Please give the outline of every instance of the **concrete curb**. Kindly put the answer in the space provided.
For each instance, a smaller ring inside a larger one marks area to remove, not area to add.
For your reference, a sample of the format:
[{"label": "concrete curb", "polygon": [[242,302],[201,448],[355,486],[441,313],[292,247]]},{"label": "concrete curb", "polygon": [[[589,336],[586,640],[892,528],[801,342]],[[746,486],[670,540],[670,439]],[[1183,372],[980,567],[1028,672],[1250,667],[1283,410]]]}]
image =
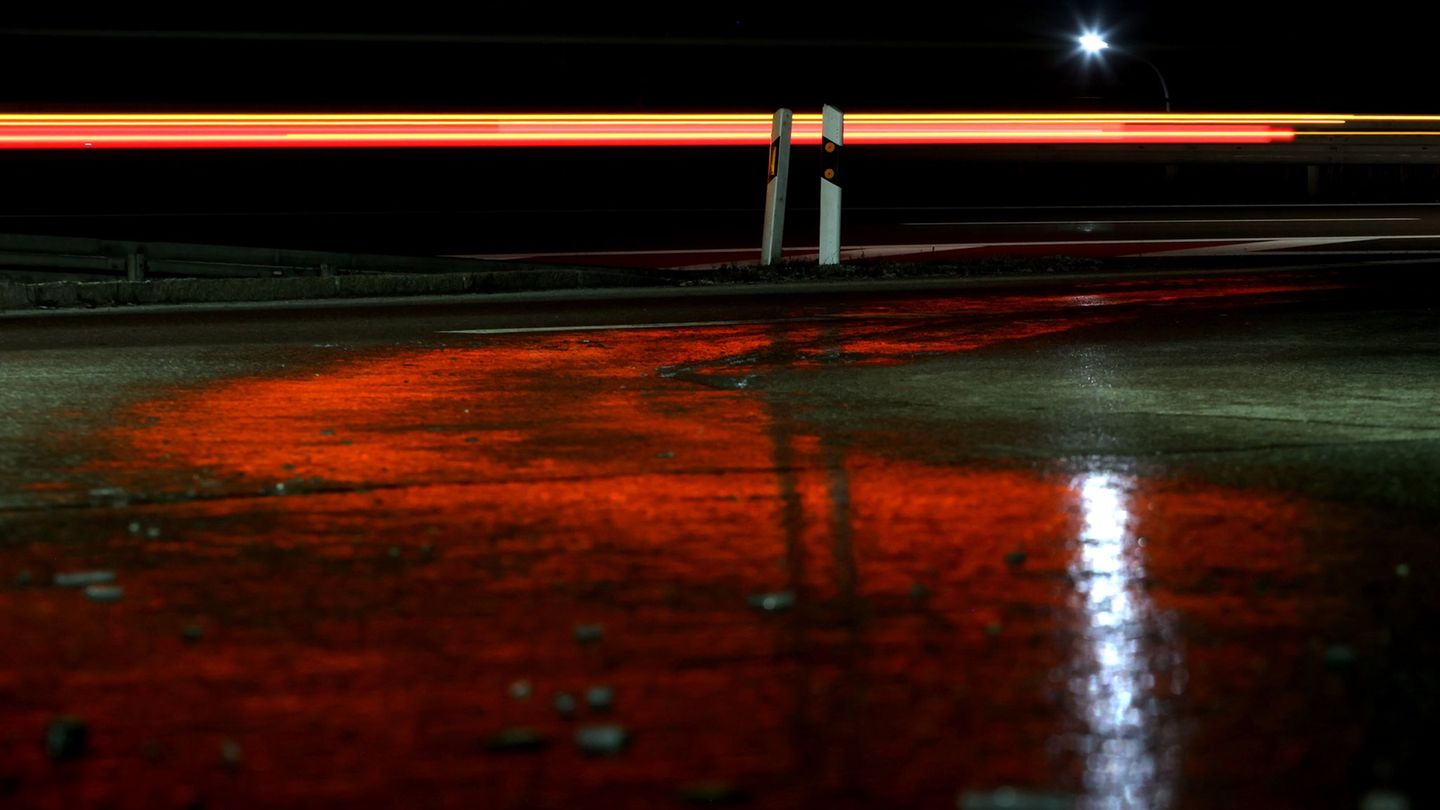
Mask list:
[{"label": "concrete curb", "polygon": [[36,309],[94,308],[141,305],[213,303],[491,293],[669,285],[675,282],[662,274],[569,268],[565,269],[491,271],[438,274],[391,274],[321,277],[226,279],[170,279],[135,282],[124,281],[15,283],[0,282],[0,311]]}]

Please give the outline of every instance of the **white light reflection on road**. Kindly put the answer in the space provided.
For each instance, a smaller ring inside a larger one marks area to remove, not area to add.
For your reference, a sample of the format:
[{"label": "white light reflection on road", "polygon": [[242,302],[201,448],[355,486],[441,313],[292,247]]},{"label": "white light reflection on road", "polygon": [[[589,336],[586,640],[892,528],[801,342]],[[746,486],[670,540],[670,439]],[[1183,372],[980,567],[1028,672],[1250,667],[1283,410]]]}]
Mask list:
[{"label": "white light reflection on road", "polygon": [[1079,497],[1083,520],[1078,553],[1070,567],[1080,595],[1082,647],[1071,690],[1088,730],[1084,748],[1087,808],[1151,808],[1167,806],[1171,795],[1168,767],[1163,767],[1156,752],[1160,745],[1156,702],[1153,696],[1155,675],[1144,645],[1152,620],[1152,610],[1141,586],[1145,571],[1128,511],[1129,478],[1106,473],[1081,475],[1073,485]]}]

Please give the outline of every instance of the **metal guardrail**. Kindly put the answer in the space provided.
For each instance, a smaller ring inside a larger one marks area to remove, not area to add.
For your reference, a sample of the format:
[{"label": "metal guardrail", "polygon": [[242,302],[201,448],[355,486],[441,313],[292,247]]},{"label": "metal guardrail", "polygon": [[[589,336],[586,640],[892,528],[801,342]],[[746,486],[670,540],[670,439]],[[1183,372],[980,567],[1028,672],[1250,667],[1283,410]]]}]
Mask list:
[{"label": "metal guardrail", "polygon": [[32,271],[127,279],[133,281],[164,277],[210,278],[255,278],[373,274],[430,274],[469,273],[496,270],[552,269],[536,264],[475,259],[395,256],[214,245],[0,234],[0,271]]}]

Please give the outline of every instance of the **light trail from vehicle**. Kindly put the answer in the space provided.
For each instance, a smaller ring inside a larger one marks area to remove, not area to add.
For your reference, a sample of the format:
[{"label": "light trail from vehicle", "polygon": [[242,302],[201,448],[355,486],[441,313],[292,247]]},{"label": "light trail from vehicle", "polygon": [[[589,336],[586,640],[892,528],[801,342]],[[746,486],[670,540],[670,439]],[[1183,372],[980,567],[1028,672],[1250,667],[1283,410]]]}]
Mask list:
[{"label": "light trail from vehicle", "polygon": [[[744,113],[362,114],[6,114],[0,115],[0,149],[180,149],[505,147],[756,146],[768,143],[770,115]],[[1201,144],[1265,144],[1290,142],[1301,136],[1338,137],[1388,135],[1415,137],[1440,136],[1440,116],[1356,116],[1319,114],[1201,113],[861,113],[846,115],[846,141],[854,145]],[[803,146],[820,144],[820,115],[800,114],[794,117],[793,143]],[[1387,125],[1405,125],[1403,130],[1383,129]],[[1419,125],[1437,124],[1433,132]]]}]

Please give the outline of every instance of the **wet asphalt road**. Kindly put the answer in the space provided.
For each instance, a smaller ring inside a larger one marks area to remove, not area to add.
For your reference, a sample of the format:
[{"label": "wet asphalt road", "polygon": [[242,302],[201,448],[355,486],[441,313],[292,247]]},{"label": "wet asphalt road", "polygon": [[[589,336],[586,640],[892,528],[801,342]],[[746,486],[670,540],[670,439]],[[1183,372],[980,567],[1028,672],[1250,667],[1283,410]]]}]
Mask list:
[{"label": "wet asphalt road", "polygon": [[1424,748],[1440,719],[1440,651],[1433,629],[1440,600],[1440,317],[1434,268],[1405,266],[1036,283],[669,291],[347,305],[0,316],[0,800],[18,807],[667,807],[731,801],[754,807],[1285,807],[1432,806],[1438,795]]}]

